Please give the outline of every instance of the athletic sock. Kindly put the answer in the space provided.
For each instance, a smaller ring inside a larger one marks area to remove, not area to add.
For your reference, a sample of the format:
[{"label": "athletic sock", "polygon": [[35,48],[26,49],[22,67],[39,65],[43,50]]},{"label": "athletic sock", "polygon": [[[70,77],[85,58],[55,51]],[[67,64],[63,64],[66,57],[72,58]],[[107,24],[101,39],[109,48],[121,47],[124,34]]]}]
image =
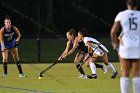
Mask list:
[{"label": "athletic sock", "polygon": [[23,73],[21,65],[19,61],[17,62],[16,62],[18,70],[19,70],[19,74],[22,74]]},{"label": "athletic sock", "polygon": [[94,63],[97,69],[98,68],[103,68],[103,65],[96,63]]},{"label": "athletic sock", "polygon": [[76,66],[76,67],[81,74],[85,75],[84,71],[83,70],[81,65],[79,64],[77,65]]},{"label": "athletic sock", "polygon": [[112,73],[116,72],[115,68],[114,67],[110,62],[108,65],[108,69],[109,68],[114,72]]},{"label": "athletic sock", "polygon": [[132,79],[133,87],[133,93],[140,93],[140,77],[136,77]]},{"label": "athletic sock", "polygon": [[90,67],[92,72],[92,74],[96,74],[96,67],[94,63],[90,63]]},{"label": "athletic sock", "polygon": [[4,74],[7,74],[7,62],[3,62],[3,64]]},{"label": "athletic sock", "polygon": [[129,93],[130,86],[130,82],[128,77],[121,77],[120,79],[120,83],[121,93]]}]

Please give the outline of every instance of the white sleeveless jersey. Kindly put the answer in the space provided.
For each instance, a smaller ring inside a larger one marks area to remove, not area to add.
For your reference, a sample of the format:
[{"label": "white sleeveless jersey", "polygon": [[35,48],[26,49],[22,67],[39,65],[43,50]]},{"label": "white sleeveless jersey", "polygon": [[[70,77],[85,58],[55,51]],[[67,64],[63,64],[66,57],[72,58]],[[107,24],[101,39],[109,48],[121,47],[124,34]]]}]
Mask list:
[{"label": "white sleeveless jersey", "polygon": [[122,46],[120,43],[119,52],[120,57],[128,59],[139,59],[140,57],[140,11],[134,10],[126,10],[124,11],[123,11],[119,13],[118,14],[115,19],[115,22],[120,22],[122,29]]},{"label": "white sleeveless jersey", "polygon": [[[84,37],[84,40],[83,40],[85,44],[88,42],[92,42],[92,49],[94,52],[96,48],[98,51],[97,47],[100,48],[104,49],[102,50],[108,52],[107,48],[98,41],[96,39],[89,37]],[[99,45],[101,46],[98,46]]]},{"label": "white sleeveless jersey", "polygon": [[95,48],[99,46],[97,45],[101,43],[100,42],[93,38],[89,37],[84,37],[84,40],[83,40],[85,44],[89,41],[92,42],[92,47]]},{"label": "white sleeveless jersey", "polygon": [[122,41],[124,46],[127,47],[139,47],[140,45],[140,11],[134,10],[126,10],[121,12],[116,16],[115,21],[116,22],[118,22],[119,21],[121,25],[122,29]]}]

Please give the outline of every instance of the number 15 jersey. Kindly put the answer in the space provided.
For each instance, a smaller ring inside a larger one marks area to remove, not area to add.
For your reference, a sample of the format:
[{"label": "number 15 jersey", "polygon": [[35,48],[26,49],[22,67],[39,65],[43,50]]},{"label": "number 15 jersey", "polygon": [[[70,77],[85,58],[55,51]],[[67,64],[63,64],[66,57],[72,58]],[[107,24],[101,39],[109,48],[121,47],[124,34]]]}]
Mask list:
[{"label": "number 15 jersey", "polygon": [[121,12],[116,16],[115,21],[116,22],[118,22],[119,21],[121,25],[122,29],[122,40],[124,47],[140,47],[140,11],[136,10],[126,10]]},{"label": "number 15 jersey", "polygon": [[136,59],[138,58],[139,60],[140,56],[140,11],[136,10],[125,10],[123,11],[118,13],[118,14],[115,19],[115,22],[120,22],[120,24],[122,28],[122,36],[121,38],[122,42],[122,46],[120,43],[119,50],[119,55],[123,58],[128,58],[132,59],[136,58]]}]

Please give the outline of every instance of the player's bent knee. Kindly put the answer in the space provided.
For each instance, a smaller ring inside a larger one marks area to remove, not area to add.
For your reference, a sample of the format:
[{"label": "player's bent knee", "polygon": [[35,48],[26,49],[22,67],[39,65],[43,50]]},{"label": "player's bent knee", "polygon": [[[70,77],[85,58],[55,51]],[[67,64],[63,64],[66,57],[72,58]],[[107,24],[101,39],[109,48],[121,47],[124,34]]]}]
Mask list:
[{"label": "player's bent knee", "polygon": [[6,58],[1,61],[6,62],[8,61],[8,60]]},{"label": "player's bent knee", "polygon": [[86,67],[90,67],[90,66],[86,64]]},{"label": "player's bent knee", "polygon": [[19,61],[19,58],[14,58],[14,61],[17,62]]},{"label": "player's bent knee", "polygon": [[85,65],[86,67],[90,67],[89,62],[86,62]]},{"label": "player's bent knee", "polygon": [[74,61],[75,64],[79,64],[80,62],[76,60],[74,60]]}]

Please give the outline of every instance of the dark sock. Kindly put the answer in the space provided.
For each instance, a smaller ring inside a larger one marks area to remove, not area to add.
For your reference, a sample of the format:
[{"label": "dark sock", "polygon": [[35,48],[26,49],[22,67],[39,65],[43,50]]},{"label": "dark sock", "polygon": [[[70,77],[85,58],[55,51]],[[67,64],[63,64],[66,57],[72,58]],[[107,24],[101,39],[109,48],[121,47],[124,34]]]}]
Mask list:
[{"label": "dark sock", "polygon": [[22,74],[23,73],[21,65],[19,61],[17,62],[16,62],[18,70],[19,70],[19,74]]},{"label": "dark sock", "polygon": [[103,68],[103,65],[95,63],[94,63],[97,69],[98,68]]},{"label": "dark sock", "polygon": [[3,64],[4,74],[7,74],[7,62],[4,62]]},{"label": "dark sock", "polygon": [[76,67],[81,74],[85,75],[84,71],[83,70],[81,65],[79,64],[77,65],[76,66]]}]

